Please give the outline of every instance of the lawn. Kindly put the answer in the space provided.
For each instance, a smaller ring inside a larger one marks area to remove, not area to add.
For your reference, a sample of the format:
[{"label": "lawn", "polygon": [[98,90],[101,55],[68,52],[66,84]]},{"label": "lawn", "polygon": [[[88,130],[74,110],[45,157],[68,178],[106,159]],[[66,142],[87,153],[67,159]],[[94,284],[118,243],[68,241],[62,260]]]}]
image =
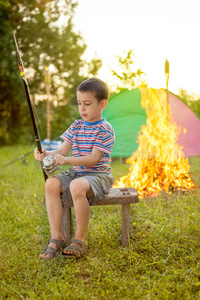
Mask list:
[{"label": "lawn", "polygon": [[[44,181],[39,163],[35,161],[32,154],[27,155],[25,165],[19,160],[7,166],[2,168],[4,164],[30,151],[34,146],[0,147],[1,166],[0,175],[0,214],[1,218],[0,237],[0,282],[1,288],[0,299],[132,299],[200,299],[200,189],[196,188],[192,191],[182,192],[150,198],[143,199],[137,204],[131,205],[131,228],[130,245],[127,249],[121,246],[121,210],[119,206],[92,207],[89,228],[89,253],[78,261],[65,260],[61,255],[53,260],[42,260],[37,256],[49,240],[49,227],[44,202]],[[194,157],[189,160],[191,166],[190,173],[196,185],[200,185],[200,157]],[[114,179],[124,175],[128,172],[128,165],[121,160],[114,160],[112,165]]]}]

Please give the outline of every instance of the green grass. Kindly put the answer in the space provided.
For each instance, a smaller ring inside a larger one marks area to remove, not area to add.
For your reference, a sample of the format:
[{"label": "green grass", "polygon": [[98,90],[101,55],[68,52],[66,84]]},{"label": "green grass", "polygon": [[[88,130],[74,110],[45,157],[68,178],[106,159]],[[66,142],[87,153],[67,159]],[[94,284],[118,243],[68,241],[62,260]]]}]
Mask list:
[{"label": "green grass", "polygon": [[[0,299],[113,299],[200,299],[200,192],[199,187],[191,192],[179,193],[144,199],[137,204],[131,205],[131,228],[130,245],[127,249],[121,246],[121,210],[119,206],[97,207],[91,208],[91,217],[89,227],[89,253],[78,261],[63,260],[62,256],[50,261],[43,260],[38,257],[39,252],[44,248],[49,237],[49,230],[44,201],[44,181],[39,163],[33,159],[33,155],[28,155],[24,165],[20,160],[0,170],[0,216],[1,220],[0,233]],[[4,147],[0,149],[1,164],[0,168],[6,163],[34,148],[16,146],[14,147]],[[190,158],[192,178],[198,186],[200,183],[200,157]],[[127,173],[129,166],[119,160],[112,162],[113,174],[115,179]]]}]

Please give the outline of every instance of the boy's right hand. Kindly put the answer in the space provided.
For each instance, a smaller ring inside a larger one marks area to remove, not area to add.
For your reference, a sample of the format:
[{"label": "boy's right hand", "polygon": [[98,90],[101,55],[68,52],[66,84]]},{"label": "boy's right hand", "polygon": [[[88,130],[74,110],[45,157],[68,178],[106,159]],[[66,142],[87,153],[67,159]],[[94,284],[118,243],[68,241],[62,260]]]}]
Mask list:
[{"label": "boy's right hand", "polygon": [[37,148],[35,148],[34,151],[34,155],[35,159],[39,161],[43,161],[43,159],[46,155],[46,150],[44,149],[42,149],[42,153],[41,154]]}]

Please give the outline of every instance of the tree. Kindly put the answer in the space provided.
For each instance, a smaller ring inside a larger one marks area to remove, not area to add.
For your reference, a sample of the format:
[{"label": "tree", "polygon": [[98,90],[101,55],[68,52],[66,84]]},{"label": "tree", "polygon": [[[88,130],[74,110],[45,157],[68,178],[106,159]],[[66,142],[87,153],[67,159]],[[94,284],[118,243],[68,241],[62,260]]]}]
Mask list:
[{"label": "tree", "polygon": [[[52,69],[51,94],[53,99],[59,105],[64,105],[62,112],[66,112],[69,116],[69,109],[67,106],[74,102],[76,86],[86,77],[81,75],[80,71],[87,63],[81,59],[86,47],[80,34],[73,31],[73,18],[77,2],[72,0],[0,0],[0,17],[1,21],[0,26],[0,53],[1,51],[0,63],[0,143],[7,143],[16,142],[20,136],[26,135],[26,139],[30,141],[30,135],[32,138],[32,126],[29,120],[29,115],[22,83],[18,69],[15,48],[12,34],[13,30],[16,31],[16,35],[20,49],[23,54],[23,58],[31,92],[35,99],[41,98],[45,95],[44,72],[45,66],[51,65]],[[88,66],[92,65],[97,67],[90,71],[94,76],[101,65],[101,60],[97,59],[92,59]],[[63,131],[67,125],[63,124]],[[64,20],[61,26],[61,19]]]},{"label": "tree", "polygon": [[130,49],[132,50],[122,52],[124,53],[124,57],[119,56],[115,56],[118,58],[118,65],[120,70],[119,71],[111,70],[112,74],[117,77],[120,81],[120,83],[118,87],[119,90],[126,89],[132,89],[139,86],[140,85],[147,85],[142,77],[145,73],[140,68],[135,71],[134,71],[133,67],[134,63],[134,56],[133,49]]}]

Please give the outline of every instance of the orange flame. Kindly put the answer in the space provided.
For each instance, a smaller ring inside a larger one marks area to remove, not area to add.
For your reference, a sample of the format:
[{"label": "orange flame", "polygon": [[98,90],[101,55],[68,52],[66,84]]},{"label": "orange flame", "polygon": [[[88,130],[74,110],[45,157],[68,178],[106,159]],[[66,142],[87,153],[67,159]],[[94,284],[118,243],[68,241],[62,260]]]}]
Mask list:
[{"label": "orange flame", "polygon": [[170,122],[167,118],[167,113],[166,92],[163,90],[145,89],[141,89],[142,99],[141,106],[145,107],[147,115],[146,125],[143,125],[139,134],[138,139],[139,145],[137,150],[126,162],[130,164],[129,173],[117,180],[113,187],[132,187],[136,189],[140,198],[144,196],[156,196],[161,191],[171,192],[183,188],[189,189],[194,186],[194,185],[188,173],[189,169],[188,160],[184,156],[181,146],[178,145],[177,141],[180,129],[170,116]]}]

